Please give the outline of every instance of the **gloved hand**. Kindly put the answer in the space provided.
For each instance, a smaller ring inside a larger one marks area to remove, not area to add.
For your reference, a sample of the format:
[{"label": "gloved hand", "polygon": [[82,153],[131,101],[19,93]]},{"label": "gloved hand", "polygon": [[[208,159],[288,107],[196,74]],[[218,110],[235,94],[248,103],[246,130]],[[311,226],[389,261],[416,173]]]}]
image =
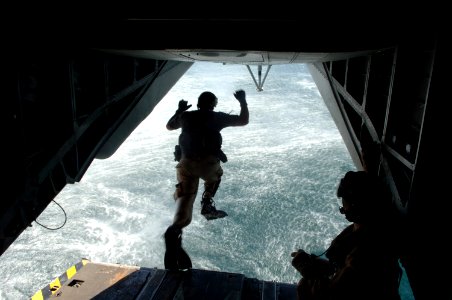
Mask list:
[{"label": "gloved hand", "polygon": [[182,99],[181,101],[180,99],[178,106],[178,110],[176,111],[181,112],[188,110],[192,105],[187,105],[188,103],[189,102]]},{"label": "gloved hand", "polygon": [[303,269],[312,262],[311,256],[303,250],[302,249],[298,249],[298,251],[290,253],[293,258],[292,261],[292,266],[296,269],[301,273],[303,273]]},{"label": "gloved hand", "polygon": [[319,257],[311,254],[306,253],[304,250],[299,249],[297,252],[292,252],[291,255],[293,257],[292,262],[292,266],[298,271],[299,271],[303,278],[309,278],[309,279],[326,277],[333,273],[334,269],[328,260]]},{"label": "gloved hand", "polygon": [[246,104],[246,95],[244,90],[238,90],[234,92],[234,95],[236,99],[241,103],[239,104]]}]

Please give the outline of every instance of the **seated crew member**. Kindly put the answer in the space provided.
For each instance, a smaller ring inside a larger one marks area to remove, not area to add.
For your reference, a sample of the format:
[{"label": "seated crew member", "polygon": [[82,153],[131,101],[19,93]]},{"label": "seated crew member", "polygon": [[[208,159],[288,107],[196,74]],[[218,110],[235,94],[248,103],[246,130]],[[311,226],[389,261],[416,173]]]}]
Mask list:
[{"label": "seated crew member", "polygon": [[401,300],[398,290],[402,272],[398,263],[398,246],[396,241],[395,226],[396,214],[391,198],[386,195],[379,179],[363,171],[354,172],[350,171],[341,179],[336,195],[343,200],[340,209],[340,213],[345,215],[346,219],[353,223],[345,228],[332,242],[330,246],[325,252],[326,259],[320,257],[301,250],[291,253],[293,266],[301,273],[302,277],[298,284],[298,300],[336,300],[340,299],[355,300],[361,299],[372,300]]}]

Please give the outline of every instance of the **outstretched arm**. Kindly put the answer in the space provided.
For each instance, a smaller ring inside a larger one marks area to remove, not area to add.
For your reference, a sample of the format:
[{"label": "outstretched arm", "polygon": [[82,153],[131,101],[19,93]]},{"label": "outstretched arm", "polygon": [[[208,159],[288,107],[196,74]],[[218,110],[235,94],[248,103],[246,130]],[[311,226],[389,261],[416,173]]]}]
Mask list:
[{"label": "outstretched arm", "polygon": [[236,125],[247,125],[249,122],[249,112],[246,100],[246,94],[244,90],[236,90],[234,94],[235,98],[239,101],[241,108],[241,109],[238,120]]},{"label": "outstretched arm", "polygon": [[179,101],[178,110],[176,110],[175,114],[171,117],[167,123],[166,127],[168,130],[172,130],[179,129],[181,126],[180,117],[184,111],[188,110],[192,105],[187,105],[188,103],[188,101],[186,101],[182,99],[182,100]]}]

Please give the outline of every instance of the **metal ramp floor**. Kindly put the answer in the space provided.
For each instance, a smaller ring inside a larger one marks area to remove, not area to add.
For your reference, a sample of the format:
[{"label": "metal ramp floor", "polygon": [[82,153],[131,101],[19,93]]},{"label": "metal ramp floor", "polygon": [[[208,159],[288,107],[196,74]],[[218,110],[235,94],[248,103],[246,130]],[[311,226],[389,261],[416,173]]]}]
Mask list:
[{"label": "metal ramp floor", "polygon": [[33,296],[31,300],[48,299],[97,299],[119,299],[123,300],[134,299],[150,299],[157,300],[166,299],[205,300],[238,299],[255,300],[253,299],[268,300],[296,299],[296,284],[279,283],[271,281],[264,281],[253,278],[247,278],[242,274],[196,269],[184,271],[171,271],[162,269],[92,262],[87,260],[81,262],[71,267],[63,274]]}]

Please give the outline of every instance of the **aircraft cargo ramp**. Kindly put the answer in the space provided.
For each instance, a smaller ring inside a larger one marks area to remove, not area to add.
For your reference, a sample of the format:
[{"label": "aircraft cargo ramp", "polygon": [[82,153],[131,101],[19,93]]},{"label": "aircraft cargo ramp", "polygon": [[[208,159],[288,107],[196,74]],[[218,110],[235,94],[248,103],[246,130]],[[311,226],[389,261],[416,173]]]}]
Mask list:
[{"label": "aircraft cargo ramp", "polygon": [[296,299],[296,284],[280,283],[249,278],[241,274],[197,269],[192,269],[184,271],[173,271],[162,269],[123,265],[92,262],[87,260],[83,260],[77,264],[73,266],[47,286],[36,293],[31,299],[35,300],[42,299],[78,299],[119,299],[123,300],[134,299],[145,299],[149,300],[174,299],[196,300],[205,299],[226,299],[230,300],[239,299],[263,299],[273,300],[280,299]]}]

